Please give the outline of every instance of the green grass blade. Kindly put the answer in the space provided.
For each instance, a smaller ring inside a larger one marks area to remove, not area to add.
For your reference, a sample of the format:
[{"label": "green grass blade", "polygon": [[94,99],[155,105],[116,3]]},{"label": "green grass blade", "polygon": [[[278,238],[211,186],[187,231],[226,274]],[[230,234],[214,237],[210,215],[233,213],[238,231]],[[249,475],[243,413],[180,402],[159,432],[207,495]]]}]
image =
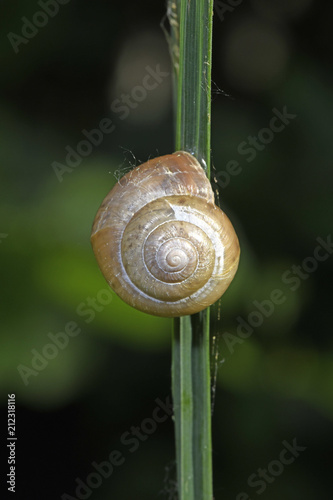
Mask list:
[{"label": "green grass blade", "polygon": [[[201,313],[174,320],[172,379],[175,428],[178,489],[180,500],[209,500],[213,499],[212,480],[211,411],[209,308]],[[195,155],[209,176],[210,172],[211,79],[211,56],[213,0],[169,0],[168,15],[171,27],[170,48],[173,58],[176,93],[176,150],[186,150]]]},{"label": "green grass blade", "polygon": [[179,35],[179,64],[177,90],[176,148],[188,151],[195,155],[200,162],[205,166],[209,177],[210,156],[211,95],[211,64],[212,16],[213,2],[209,0],[182,0],[180,4]]},{"label": "green grass blade", "polygon": [[193,443],[192,447],[193,455],[193,461],[195,500],[213,499],[212,478],[212,455],[211,432],[211,391],[210,356],[210,341],[209,322],[210,310],[208,309],[200,313],[191,317],[193,341],[192,346],[192,377],[193,411]]}]

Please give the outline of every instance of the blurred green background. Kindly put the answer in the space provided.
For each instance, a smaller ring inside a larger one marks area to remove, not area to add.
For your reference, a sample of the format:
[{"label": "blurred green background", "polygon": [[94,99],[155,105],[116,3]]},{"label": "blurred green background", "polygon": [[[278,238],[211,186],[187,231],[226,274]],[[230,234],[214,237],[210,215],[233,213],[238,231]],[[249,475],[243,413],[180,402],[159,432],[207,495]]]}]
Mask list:
[{"label": "blurred green background", "polygon": [[[17,498],[56,500],[66,493],[75,499],[76,477],[84,481],[94,470],[92,463],[106,461],[112,449],[121,451],[125,461],[85,497],[95,500],[174,499],[175,473],[172,418],[158,425],[152,434],[144,433],[135,452],[123,444],[120,437],[152,416],[158,398],[164,402],[170,393],[171,321],[141,314],[123,304],[107,287],[94,258],[89,241],[92,222],[101,201],[120,176],[134,164],[173,151],[172,82],[168,49],[160,24],[165,12],[165,2],[116,2],[77,0],[62,2],[1,1],[1,152],[0,245],[2,285],[1,290],[0,386],[2,411],[6,416],[7,394],[17,394]],[[216,383],[213,422],[215,500],[243,500],[247,498],[323,500],[332,498],[331,471],[333,437],[332,254],[320,262],[305,259],[314,255],[318,237],[326,241],[332,230],[332,115],[332,3],[307,0],[253,0],[249,2],[216,2],[214,21],[212,147],[221,207],[227,212],[238,233],[243,254],[236,280],[221,301],[221,319],[215,309],[213,325],[216,349],[212,354]],[[255,321],[256,302],[267,301],[277,288],[285,299],[243,339],[237,334],[239,321]],[[115,129],[81,154],[66,165],[68,151],[77,151],[85,137],[83,130],[97,129],[104,118],[112,120]],[[50,347],[47,360],[32,368],[33,358],[73,321],[81,331],[63,349]],[[280,473],[272,461],[277,460],[285,442],[293,443],[307,448]],[[278,133],[264,132],[276,110],[282,110],[297,116]],[[263,492],[248,483],[248,477],[269,466],[272,472]],[[153,90],[141,91],[146,74],[159,68],[165,74]],[[244,151],[252,137],[259,137],[252,162]],[[238,175],[226,176],[231,160],[238,162]],[[51,14],[39,15],[45,2]],[[118,107],[130,95],[126,110]],[[6,436],[5,418],[0,433]],[[296,285],[295,273],[301,273]]]}]

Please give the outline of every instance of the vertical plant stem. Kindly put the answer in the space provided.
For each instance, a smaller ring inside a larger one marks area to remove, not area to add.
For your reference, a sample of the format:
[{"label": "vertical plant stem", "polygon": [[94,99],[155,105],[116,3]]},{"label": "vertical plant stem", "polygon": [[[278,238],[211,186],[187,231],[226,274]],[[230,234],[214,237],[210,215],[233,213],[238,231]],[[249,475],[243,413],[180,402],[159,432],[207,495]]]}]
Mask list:
[{"label": "vertical plant stem", "polygon": [[192,392],[194,400],[193,405],[193,451],[194,477],[195,493],[194,497],[196,500],[213,499],[212,470],[211,415],[211,383],[210,360],[210,331],[209,327],[210,309],[192,317],[192,332],[193,338],[192,345],[192,379],[193,381]]},{"label": "vertical plant stem", "polygon": [[[200,313],[174,320],[173,344],[172,383],[174,410],[177,468],[179,500],[213,500],[212,477],[211,412],[209,308]],[[184,150],[190,152],[199,160],[209,178],[210,172],[211,75],[211,59],[213,0],[169,0],[168,13],[171,28],[170,47],[173,58],[176,93],[176,150]]]}]

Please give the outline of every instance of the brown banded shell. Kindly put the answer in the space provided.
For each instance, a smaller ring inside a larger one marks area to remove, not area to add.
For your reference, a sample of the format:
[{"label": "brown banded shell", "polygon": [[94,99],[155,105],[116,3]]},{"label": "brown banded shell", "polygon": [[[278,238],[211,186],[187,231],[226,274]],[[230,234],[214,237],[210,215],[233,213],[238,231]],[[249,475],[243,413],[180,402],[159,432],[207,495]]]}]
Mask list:
[{"label": "brown banded shell", "polygon": [[173,317],[197,313],[217,301],[230,284],[237,270],[240,250],[237,236],[229,219],[214,203],[214,196],[210,183],[198,161],[190,153],[178,152],[149,160],[121,178],[104,200],[96,216],[93,226],[91,239],[94,252],[102,273],[114,291],[128,304],[144,312],[158,316]]}]

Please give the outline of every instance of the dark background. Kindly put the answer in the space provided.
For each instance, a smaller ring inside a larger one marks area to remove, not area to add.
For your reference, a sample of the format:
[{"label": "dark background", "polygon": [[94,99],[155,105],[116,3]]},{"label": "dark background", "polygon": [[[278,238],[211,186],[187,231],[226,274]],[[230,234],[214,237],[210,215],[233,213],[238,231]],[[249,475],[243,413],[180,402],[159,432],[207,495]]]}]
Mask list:
[{"label": "dark background", "polygon": [[[7,33],[22,35],[23,17],[31,21],[41,8],[37,1],[1,1],[1,137],[0,253],[1,257],[1,402],[4,416],[0,432],[5,451],[7,394],[16,393],[17,431],[16,498],[56,500],[66,493],[75,498],[76,477],[84,481],[93,470],[92,463],[105,461],[113,450],[120,450],[126,460],[88,496],[91,500],[173,499],[175,474],[172,420],[163,421],[132,453],[121,442],[121,435],[153,415],[157,398],[164,401],[170,393],[170,371],[171,321],[143,315],[122,304],[113,294],[110,304],[98,304],[93,318],[76,312],[86,310],[88,298],[105,297],[107,287],[94,259],[89,239],[92,220],[103,198],[122,173],[133,164],[173,150],[173,129],[170,64],[168,50],[160,24],[165,11],[164,2],[118,2],[74,0],[59,6],[59,12],[14,51]],[[318,236],[326,240],[332,229],[332,3],[307,0],[254,0],[240,4],[221,15],[221,6],[215,10],[213,63],[212,148],[216,173],[222,180],[230,159],[238,161],[241,172],[220,185],[220,202],[236,228],[242,248],[240,268],[233,285],[221,301],[221,321],[214,321],[213,333],[218,338],[219,356],[213,367],[218,368],[213,421],[214,484],[216,500],[241,500],[243,491],[251,498],[321,500],[332,499],[331,471],[333,436],[332,273],[333,255],[303,273],[295,290],[284,274],[313,255]],[[52,165],[65,162],[67,145],[75,150],[84,137],[82,130],[96,129],[103,118],[110,118],[116,127],[70,172],[65,172],[60,183]],[[32,348],[41,353],[52,333],[63,332],[66,324],[75,321],[81,334],[69,339],[68,345],[24,383],[17,366],[32,367]],[[112,103],[142,83],[147,69],[158,66],[169,75],[123,119],[109,109]],[[250,160],[238,151],[239,145],[268,126],[274,109],[284,110],[297,116]],[[253,302],[268,300],[273,289],[280,289],[285,300],[243,342],[235,342],[239,315],[245,320],[257,309]],[[267,467],[277,460],[285,444],[295,441],[306,449],[270,481],[263,492],[247,483],[249,476]],[[6,491],[3,473],[1,487]],[[3,460],[1,470],[8,472]]]}]

